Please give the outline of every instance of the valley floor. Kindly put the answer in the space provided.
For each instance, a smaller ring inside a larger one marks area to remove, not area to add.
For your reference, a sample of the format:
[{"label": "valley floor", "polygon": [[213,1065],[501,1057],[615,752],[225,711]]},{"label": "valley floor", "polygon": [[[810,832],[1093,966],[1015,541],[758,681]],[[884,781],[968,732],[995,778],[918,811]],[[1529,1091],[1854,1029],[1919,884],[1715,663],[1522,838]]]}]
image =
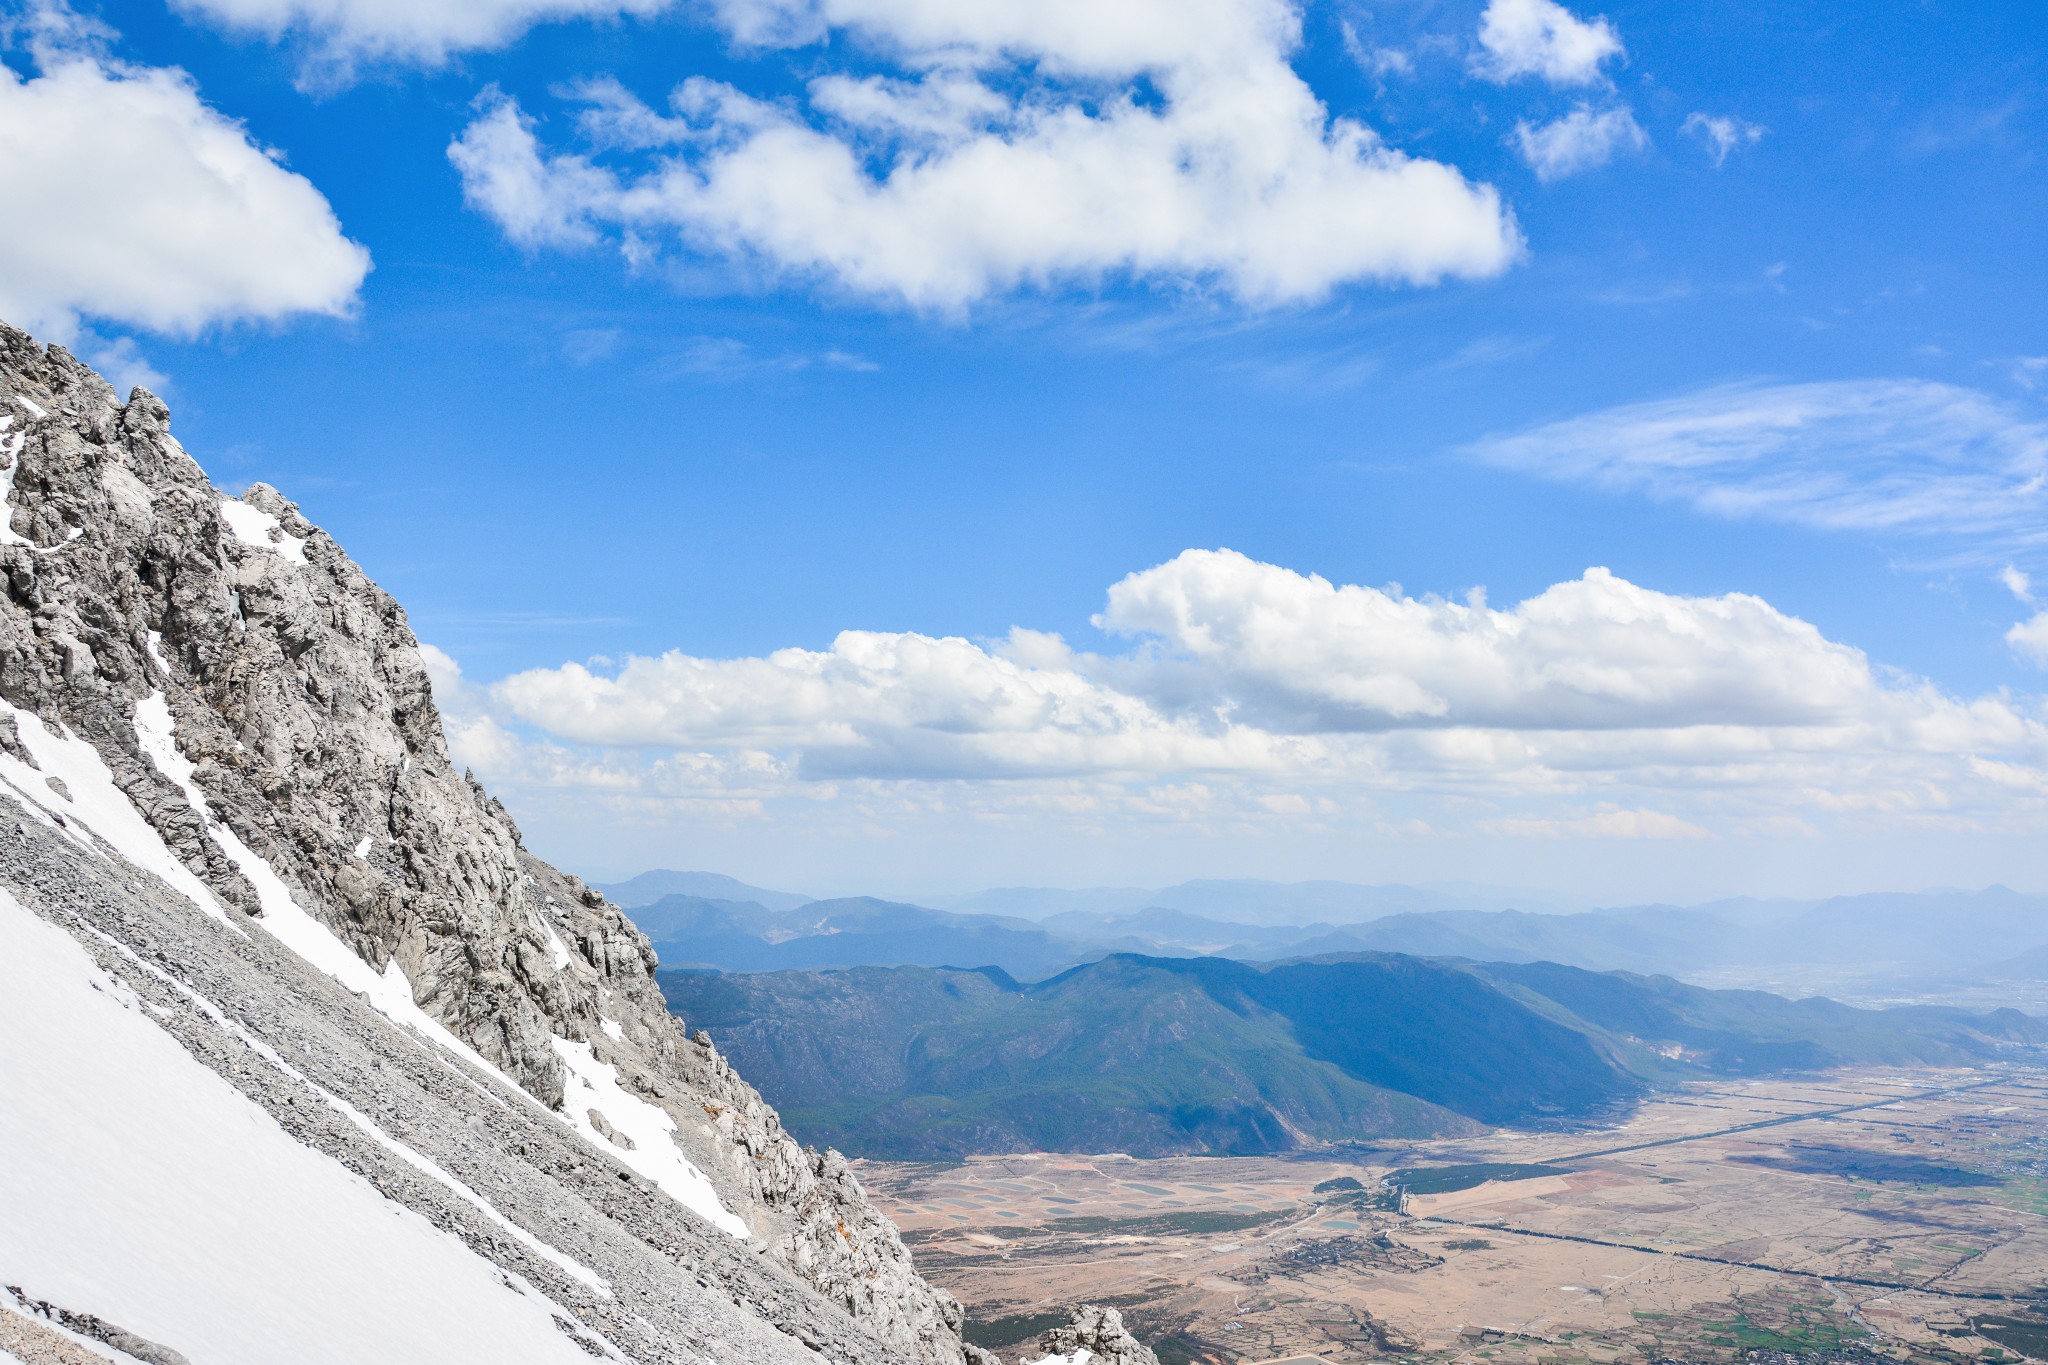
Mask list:
[{"label": "valley floor", "polygon": [[[1702,1084],[1648,1103],[1617,1128],[1518,1134],[1282,1158],[989,1157],[951,1165],[860,1162],[860,1176],[912,1245],[920,1271],[965,1300],[987,1343],[1000,1348],[1038,1332],[1062,1304],[1084,1299],[1121,1306],[1167,1362],[1357,1361],[1395,1353],[1448,1362],[1736,1360],[1758,1350],[1938,1361],[2048,1358],[2048,1074],[2038,1070],[1912,1071],[1862,1069],[1803,1079]],[[1406,1197],[1382,1184],[1396,1170]]]}]

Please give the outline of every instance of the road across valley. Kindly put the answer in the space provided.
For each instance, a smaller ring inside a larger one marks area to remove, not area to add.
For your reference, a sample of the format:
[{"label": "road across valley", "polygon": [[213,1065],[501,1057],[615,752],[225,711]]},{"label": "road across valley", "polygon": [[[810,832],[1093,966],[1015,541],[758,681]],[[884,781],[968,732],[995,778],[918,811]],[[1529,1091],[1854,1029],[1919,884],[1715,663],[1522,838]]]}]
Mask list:
[{"label": "road across valley", "polygon": [[1610,1156],[1772,1128],[1888,1107],[1894,1105],[1984,1089],[2015,1084],[2009,1077],[1921,1090],[1914,1093],[1844,1106],[1770,1118],[1719,1129],[1545,1158],[1546,1162],[1553,1164]]},{"label": "road across valley", "polygon": [[2016,1297],[2000,1292],[1966,1293],[1934,1288],[1931,1283],[1915,1284],[1846,1275],[1836,1275],[1677,1249],[1516,1227],[1500,1223],[1472,1221],[1429,1214],[1426,1221],[1482,1231],[1623,1250],[1796,1277],[1822,1283],[1925,1294],[1966,1302],[2014,1302]]}]

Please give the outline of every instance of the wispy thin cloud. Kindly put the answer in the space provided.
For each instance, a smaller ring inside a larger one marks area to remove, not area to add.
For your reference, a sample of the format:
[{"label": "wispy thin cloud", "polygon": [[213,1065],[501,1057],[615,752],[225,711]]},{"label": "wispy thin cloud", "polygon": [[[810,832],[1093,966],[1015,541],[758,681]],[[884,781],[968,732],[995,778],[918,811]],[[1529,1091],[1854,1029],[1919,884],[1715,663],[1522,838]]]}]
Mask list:
[{"label": "wispy thin cloud", "polygon": [[1741,148],[1755,144],[1765,136],[1768,129],[1733,116],[1716,115],[1694,112],[1687,117],[1681,126],[1682,132],[1698,139],[1705,147],[1715,167],[1723,166],[1731,153]]},{"label": "wispy thin cloud", "polygon": [[1487,335],[1472,340],[1441,360],[1423,366],[1417,373],[1427,376],[1450,374],[1467,369],[1507,363],[1528,358],[1546,350],[1553,338],[1546,336]]},{"label": "wispy thin cloud", "polygon": [[1914,379],[1876,379],[1794,384],[1736,383],[1653,402],[1626,405],[1481,440],[1466,451],[1483,462],[1554,480],[1689,504],[1716,516],[1777,521],[1831,530],[1878,532],[1968,542],[1951,546],[1957,561],[1996,562],[2018,548],[2048,542],[2048,428],[1998,399],[1968,388]]},{"label": "wispy thin cloud", "polygon": [[837,348],[816,352],[762,352],[746,342],[732,337],[700,336],[660,360],[655,367],[666,376],[688,375],[730,380],[756,376],[822,370],[870,374],[881,369],[878,363],[860,355]]},{"label": "wispy thin cloud", "polygon": [[1482,833],[1519,838],[1686,839],[1711,838],[1708,831],[1693,823],[1659,811],[1608,807],[1586,815],[1566,817],[1513,817],[1481,822]]},{"label": "wispy thin cloud", "polygon": [[562,337],[560,348],[563,358],[573,365],[580,367],[591,365],[610,358],[618,349],[622,334],[618,328],[580,328],[568,331]]},{"label": "wispy thin cloud", "polygon": [[1390,76],[1412,76],[1415,71],[1415,56],[1406,49],[1373,44],[1349,19],[1341,23],[1341,31],[1346,52],[1361,70],[1381,81]]},{"label": "wispy thin cloud", "polygon": [[2009,372],[2013,382],[2028,391],[2032,391],[2039,387],[2048,376],[2048,355],[2016,356],[2009,363]]},{"label": "wispy thin cloud", "polygon": [[457,631],[470,629],[505,630],[543,630],[597,627],[625,627],[633,624],[632,618],[620,616],[532,611],[457,613],[437,614],[433,619],[435,628],[444,631]]},{"label": "wispy thin cloud", "polygon": [[1983,142],[2005,139],[2009,123],[2026,108],[2024,101],[2016,96],[1995,106],[1956,106],[1929,113],[1900,145],[1902,154],[1914,158],[1938,156]]}]

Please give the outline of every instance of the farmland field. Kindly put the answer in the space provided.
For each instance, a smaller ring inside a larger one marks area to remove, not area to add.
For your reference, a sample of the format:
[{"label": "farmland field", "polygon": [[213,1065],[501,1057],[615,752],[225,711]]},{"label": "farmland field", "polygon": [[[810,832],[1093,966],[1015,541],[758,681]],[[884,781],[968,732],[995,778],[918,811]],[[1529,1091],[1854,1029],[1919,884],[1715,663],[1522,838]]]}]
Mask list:
[{"label": "farmland field", "polygon": [[1062,1304],[1083,1299],[1120,1305],[1167,1362],[1356,1361],[1392,1354],[1469,1362],[1735,1360],[1759,1351],[1945,1361],[2038,1358],[2048,1341],[2048,1075],[2029,1070],[1907,1071],[1867,1069],[1799,1079],[1704,1084],[1649,1102],[1614,1129],[1521,1133],[1289,1157],[1135,1159],[1055,1154],[976,1158],[956,1165],[859,1163],[862,1180],[904,1230],[921,1270],[967,1302],[981,1340],[1007,1356]]}]

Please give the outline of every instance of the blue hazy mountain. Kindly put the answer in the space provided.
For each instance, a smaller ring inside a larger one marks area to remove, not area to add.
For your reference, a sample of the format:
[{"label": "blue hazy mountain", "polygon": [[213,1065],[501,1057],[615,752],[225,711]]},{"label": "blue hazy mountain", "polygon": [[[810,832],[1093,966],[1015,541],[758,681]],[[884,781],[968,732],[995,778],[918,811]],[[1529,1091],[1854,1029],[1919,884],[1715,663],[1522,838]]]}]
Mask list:
[{"label": "blue hazy mountain", "polygon": [[799,894],[756,887],[718,873],[665,870],[651,870],[617,883],[592,883],[614,903],[629,911],[652,904],[665,897],[678,895],[739,903],[750,902],[771,910],[792,910],[815,898]]},{"label": "blue hazy mountain", "polygon": [[1376,953],[1263,967],[1212,957],[1170,959],[1117,954],[1028,985],[1001,971],[906,967],[730,974],[665,969],[658,976],[669,1005],[693,1028],[704,1027],[804,1139],[879,1158],[925,1159],[1026,1150],[1236,1154],[1281,1151],[1325,1143],[1463,1133],[1480,1126],[1594,1118],[1656,1086],[1696,1077],[1760,1075],[1856,1063],[1961,1065],[2002,1057],[2042,1055],[2048,1024],[2011,1010],[1858,1009],[1824,1000],[1791,1001],[1761,992],[1705,990],[1664,977],[1591,972],[1550,963],[1481,965]]},{"label": "blue hazy mountain", "polygon": [[[752,971],[819,966],[994,966],[1022,979],[1035,979],[1118,952],[1271,961],[1358,952],[1386,952],[1506,963],[1547,961],[1585,968],[1730,981],[1822,969],[1901,977],[1983,972],[2048,940],[2048,897],[2004,889],[1873,894],[1810,901],[1742,899],[1691,906],[1654,905],[1571,913],[1461,907],[1397,910],[1399,903],[1430,904],[1453,893],[1327,883],[1190,882],[1161,892],[1005,890],[961,898],[946,909],[861,897],[817,901],[765,891],[710,874],[650,873],[607,892],[638,887],[622,901],[668,965]],[[730,893],[648,894],[669,884],[664,877]],[[1033,915],[977,913],[958,907],[967,903],[1029,907]],[[1245,918],[1208,913],[1188,906],[1237,905]],[[1343,918],[1375,907],[1386,912],[1361,919]]]}]

